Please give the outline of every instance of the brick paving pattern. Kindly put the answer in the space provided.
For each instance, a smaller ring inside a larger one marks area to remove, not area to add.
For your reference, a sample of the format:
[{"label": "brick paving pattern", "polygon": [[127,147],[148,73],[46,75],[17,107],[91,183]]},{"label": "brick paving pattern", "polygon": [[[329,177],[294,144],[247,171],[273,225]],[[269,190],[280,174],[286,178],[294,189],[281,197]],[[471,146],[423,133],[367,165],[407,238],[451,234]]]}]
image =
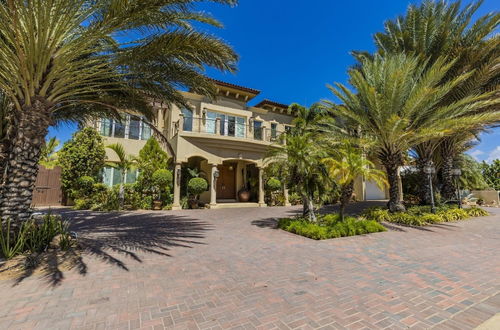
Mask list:
[{"label": "brick paving pattern", "polygon": [[59,272],[56,265],[52,274],[42,277],[33,275],[17,281],[7,280],[0,281],[0,329],[318,329],[429,329],[473,329],[500,311],[500,211],[489,217],[417,229],[394,226],[391,231],[364,236],[321,241],[314,241],[274,229],[272,218],[294,213],[298,208],[265,208],[261,209],[231,209],[149,213],[103,214],[88,212],[60,211],[72,218],[72,227],[77,230],[86,249],[80,266],[72,270]]}]

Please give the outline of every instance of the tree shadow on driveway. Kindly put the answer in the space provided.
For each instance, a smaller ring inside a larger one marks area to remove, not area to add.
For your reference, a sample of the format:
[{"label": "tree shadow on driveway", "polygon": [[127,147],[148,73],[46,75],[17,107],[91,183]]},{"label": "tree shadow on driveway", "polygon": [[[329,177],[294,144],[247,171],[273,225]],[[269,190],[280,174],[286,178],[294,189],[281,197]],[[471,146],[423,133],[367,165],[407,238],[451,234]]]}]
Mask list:
[{"label": "tree shadow on driveway", "polygon": [[[197,245],[204,245],[205,232],[214,229],[211,224],[197,219],[160,212],[121,212],[107,213],[84,211],[61,210],[52,211],[53,214],[59,214],[70,223],[70,230],[77,233],[79,249],[69,251],[65,253],[46,253],[45,258],[43,276],[53,287],[64,281],[63,266],[65,261],[70,260],[70,265],[66,262],[64,268],[75,269],[81,275],[86,275],[89,271],[84,257],[91,257],[129,272],[128,259],[141,264],[145,255],[150,254],[165,257],[172,257],[170,252],[172,248],[192,248]],[[29,268],[16,278],[15,285],[34,274],[37,268]]]}]

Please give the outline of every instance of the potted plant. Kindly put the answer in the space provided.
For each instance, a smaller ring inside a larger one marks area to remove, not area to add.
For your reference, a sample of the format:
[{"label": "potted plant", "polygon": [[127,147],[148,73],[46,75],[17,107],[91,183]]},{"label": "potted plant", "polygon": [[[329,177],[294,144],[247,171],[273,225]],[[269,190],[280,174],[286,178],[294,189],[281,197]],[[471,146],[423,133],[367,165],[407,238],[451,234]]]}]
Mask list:
[{"label": "potted plant", "polygon": [[194,209],[198,208],[199,202],[199,195],[208,189],[208,184],[206,180],[202,178],[198,177],[197,177],[190,179],[188,183],[188,191],[191,195],[191,197],[189,201],[190,208]]},{"label": "potted plant", "polygon": [[154,185],[157,190],[158,194],[157,193],[158,198],[153,201],[153,210],[162,210],[162,192],[166,196],[168,193],[170,184],[172,183],[173,178],[172,174],[169,170],[165,169],[159,169],[153,173],[152,179]]},{"label": "potted plant", "polygon": [[251,195],[250,190],[245,187],[242,187],[238,192],[238,198],[239,202],[248,202],[250,199]]},{"label": "potted plant", "polygon": [[275,206],[276,204],[277,195],[276,197],[278,191],[280,191],[281,187],[282,186],[281,181],[274,177],[272,177],[267,180],[265,188],[269,194],[269,202],[270,206]]}]

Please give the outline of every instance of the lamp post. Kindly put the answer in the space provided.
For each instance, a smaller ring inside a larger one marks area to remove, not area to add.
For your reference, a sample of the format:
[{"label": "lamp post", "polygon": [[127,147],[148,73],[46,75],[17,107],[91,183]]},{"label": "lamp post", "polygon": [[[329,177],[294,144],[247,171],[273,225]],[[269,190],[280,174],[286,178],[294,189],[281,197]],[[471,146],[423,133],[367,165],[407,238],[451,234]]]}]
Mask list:
[{"label": "lamp post", "polygon": [[430,165],[428,165],[424,167],[424,174],[425,172],[428,176],[429,184],[430,188],[431,206],[431,211],[433,214],[436,213],[433,190],[432,178],[432,174],[436,173],[435,172],[435,170],[434,166]]},{"label": "lamp post", "polygon": [[455,180],[455,184],[457,192],[458,200],[458,205],[461,210],[462,207],[461,196],[459,184],[459,177],[460,177],[462,173],[460,168],[455,168],[453,169],[452,170],[452,175],[454,176]]}]

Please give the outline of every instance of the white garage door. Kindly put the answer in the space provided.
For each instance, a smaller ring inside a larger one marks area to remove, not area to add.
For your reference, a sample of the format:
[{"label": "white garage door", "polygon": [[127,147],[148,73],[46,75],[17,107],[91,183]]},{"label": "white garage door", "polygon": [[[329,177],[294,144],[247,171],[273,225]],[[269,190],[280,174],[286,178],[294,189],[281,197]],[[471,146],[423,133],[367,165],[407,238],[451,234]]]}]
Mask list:
[{"label": "white garage door", "polygon": [[366,184],[365,188],[366,200],[382,200],[386,199],[385,192],[385,191],[380,189],[373,181],[367,181]]}]

